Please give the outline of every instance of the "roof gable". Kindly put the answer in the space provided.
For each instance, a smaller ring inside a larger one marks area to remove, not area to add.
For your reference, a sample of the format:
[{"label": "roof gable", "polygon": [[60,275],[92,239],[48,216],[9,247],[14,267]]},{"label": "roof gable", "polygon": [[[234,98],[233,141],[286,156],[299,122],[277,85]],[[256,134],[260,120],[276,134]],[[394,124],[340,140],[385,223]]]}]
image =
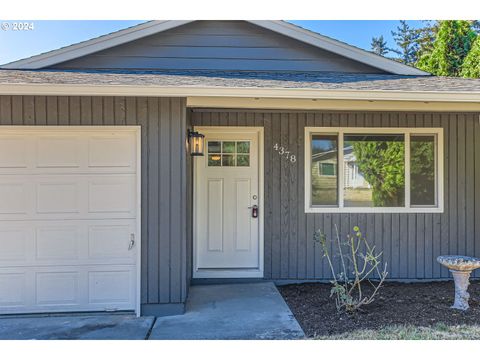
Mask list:
[{"label": "roof gable", "polygon": [[[364,73],[386,73],[408,75],[428,75],[425,72],[388,59],[282,21],[152,21],[70,46],[14,62],[3,66],[8,69],[39,69],[46,68],[69,69],[141,69],[164,70],[192,69],[198,70],[299,71],[330,71]],[[187,36],[191,37],[189,41],[185,40]]]},{"label": "roof gable", "polygon": [[248,71],[252,72],[279,71],[284,72],[299,71],[361,73],[385,73],[379,69],[308,44],[245,21],[217,21],[197,21],[133,41],[52,66],[56,69],[81,70],[114,70],[184,71],[199,70],[222,71]]}]

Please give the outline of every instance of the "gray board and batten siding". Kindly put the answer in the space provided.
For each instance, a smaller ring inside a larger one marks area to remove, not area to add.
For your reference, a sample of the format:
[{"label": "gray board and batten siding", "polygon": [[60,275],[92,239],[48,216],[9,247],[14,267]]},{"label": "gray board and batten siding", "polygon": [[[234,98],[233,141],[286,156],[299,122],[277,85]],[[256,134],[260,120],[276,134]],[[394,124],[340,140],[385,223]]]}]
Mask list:
[{"label": "gray board and batten siding", "polygon": [[55,69],[117,69],[130,70],[134,69],[151,70],[211,70],[258,71],[278,71],[370,73],[383,74],[382,70],[321,49],[244,21],[196,21],[185,25],[124,44],[51,66]]},{"label": "gray board and batten siding", "polygon": [[104,126],[141,125],[141,240],[141,292],[142,314],[164,315],[183,312],[188,289],[186,271],[186,229],[187,225],[186,170],[186,151],[185,147],[186,127],[186,100],[182,98],[109,97],[43,96],[0,96],[0,125],[50,126]]},{"label": "gray board and batten siding", "polygon": [[[191,113],[192,126],[262,126],[265,130],[265,190],[265,207],[264,211],[265,221],[265,278],[282,281],[299,280],[323,280],[331,278],[326,261],[322,259],[320,248],[314,244],[314,230],[321,229],[329,236],[333,235],[335,223],[344,237],[355,225],[359,225],[369,241],[373,242],[378,250],[383,252],[383,259],[388,265],[389,279],[411,281],[445,279],[449,277],[448,270],[436,263],[436,257],[443,254],[461,254],[480,257],[480,189],[480,165],[480,132],[479,113],[450,113],[376,112],[293,112],[216,110],[198,109]],[[444,213],[367,213],[305,213],[304,200],[304,126],[383,127],[440,127],[444,129],[445,175]],[[276,142],[298,156],[295,164],[283,159],[272,149]],[[480,272],[473,274],[478,277]]]},{"label": "gray board and batten siding", "polygon": [[[265,208],[265,278],[281,281],[325,280],[330,277],[327,266],[313,240],[313,234],[316,229],[322,229],[328,234],[332,234],[336,223],[344,235],[355,225],[359,225],[369,239],[384,253],[383,258],[388,264],[389,280],[423,280],[448,278],[448,271],[435,262],[436,256],[443,254],[462,254],[480,256],[480,190],[480,157],[480,126],[478,113],[349,112],[300,112],[225,110],[187,110],[185,99],[175,98],[44,96],[0,96],[0,125],[9,125],[93,126],[124,125],[140,125],[142,129],[142,253],[141,290],[142,312],[146,314],[178,313],[183,310],[191,275],[192,187],[193,181],[192,162],[185,149],[187,128],[191,126],[263,126],[265,130]],[[445,173],[445,212],[440,214],[305,214],[304,207],[304,126],[393,127],[442,127],[444,131]],[[297,162],[293,163],[282,160],[272,149],[276,142],[286,147],[297,156]]]}]

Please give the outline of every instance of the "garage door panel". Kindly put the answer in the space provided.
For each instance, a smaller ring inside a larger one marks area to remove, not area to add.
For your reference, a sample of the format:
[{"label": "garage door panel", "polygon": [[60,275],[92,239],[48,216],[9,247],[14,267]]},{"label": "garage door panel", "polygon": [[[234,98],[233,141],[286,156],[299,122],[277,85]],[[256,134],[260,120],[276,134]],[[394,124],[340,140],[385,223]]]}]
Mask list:
[{"label": "garage door panel", "polygon": [[134,280],[132,270],[124,269],[126,270],[94,271],[89,272],[89,303],[96,304],[104,304],[108,307],[108,304],[126,304],[131,303],[134,299],[134,293],[132,291]]},{"label": "garage door panel", "polygon": [[111,219],[120,218],[127,219],[136,217],[136,194],[137,180],[135,174],[110,174],[84,175],[60,174],[58,175],[10,175],[0,176],[0,221],[5,220],[76,219],[98,219],[107,218]]},{"label": "garage door panel", "polygon": [[71,305],[80,304],[79,272],[75,271],[65,272],[51,271],[49,272],[37,272],[36,277],[35,290],[36,288],[35,299],[35,305]]},{"label": "garage door panel", "polygon": [[17,270],[14,272],[0,272],[0,309],[4,307],[6,308],[17,307],[25,307],[27,304],[27,271],[22,271]]},{"label": "garage door panel", "polygon": [[29,210],[28,194],[29,194],[28,188],[28,184],[24,182],[17,178],[7,179],[3,181],[0,181],[0,214],[11,215],[23,214],[27,214]]},{"label": "garage door panel", "polygon": [[0,222],[0,267],[23,266],[82,265],[105,264],[134,264],[136,261],[138,244],[129,249],[129,245],[136,228],[136,221],[132,219],[125,220],[117,219],[110,220],[77,220],[13,222],[18,226],[14,226],[9,222]]},{"label": "garage door panel", "polygon": [[89,202],[88,213],[108,213],[117,214],[122,213],[127,216],[129,215],[134,216],[135,214],[135,178],[131,177],[101,178],[99,177],[90,181],[88,194],[89,196]]},{"label": "garage door panel", "polygon": [[81,149],[82,151],[81,142],[81,138],[78,136],[58,135],[60,136],[41,136],[37,138],[36,145],[36,168],[48,168],[52,167],[57,168],[81,168]]},{"label": "garage door panel", "polygon": [[137,134],[133,131],[112,130],[108,131],[100,129],[96,131],[56,131],[53,126],[47,130],[39,131],[31,130],[25,131],[2,129],[0,136],[0,174],[43,174],[47,173],[60,174],[66,170],[70,173],[136,173],[137,165]]},{"label": "garage door panel", "polygon": [[80,204],[80,200],[82,191],[81,186],[78,181],[67,182],[59,181],[55,181],[45,182],[45,179],[41,183],[37,184],[36,190],[37,196],[37,213],[41,214],[56,213],[62,214],[69,213],[81,213]]},{"label": "garage door panel", "polygon": [[29,165],[27,156],[29,147],[28,138],[25,136],[13,135],[8,136],[0,136],[0,169],[8,169],[12,168],[16,169],[23,168],[27,168]]},{"label": "garage door panel", "polygon": [[89,139],[88,166],[92,168],[104,167],[111,168],[126,168],[135,169],[135,139],[130,135],[120,135],[113,134],[109,135],[94,135]]},{"label": "garage door panel", "polygon": [[13,313],[50,311],[131,310],[135,309],[136,291],[136,265],[117,265],[111,266],[105,265],[85,266],[61,266],[17,268],[6,268],[0,269],[0,307],[1,313]]},{"label": "garage door panel", "polygon": [[92,260],[96,260],[100,259],[112,261],[124,259],[131,259],[136,256],[136,252],[130,247],[130,243],[134,231],[130,225],[126,224],[127,225],[101,225],[91,226],[89,229],[89,258]]},{"label": "garage door panel", "polygon": [[27,261],[28,249],[28,245],[32,245],[28,241],[29,235],[27,229],[20,227],[15,227],[11,228],[0,228],[0,262],[5,263],[9,263],[13,264]]},{"label": "garage door panel", "polygon": [[0,313],[21,313],[77,311],[132,310],[136,308],[138,245],[129,246],[137,231],[137,129],[121,130],[82,127],[75,130],[59,127],[38,128],[24,127],[4,129],[0,127]]},{"label": "garage door panel", "polygon": [[65,227],[63,226],[50,226],[48,227],[42,227],[36,230],[36,236],[35,246],[36,250],[36,259],[41,261],[50,260],[58,261],[59,260],[80,260],[79,241],[79,232],[81,231],[80,226]]}]

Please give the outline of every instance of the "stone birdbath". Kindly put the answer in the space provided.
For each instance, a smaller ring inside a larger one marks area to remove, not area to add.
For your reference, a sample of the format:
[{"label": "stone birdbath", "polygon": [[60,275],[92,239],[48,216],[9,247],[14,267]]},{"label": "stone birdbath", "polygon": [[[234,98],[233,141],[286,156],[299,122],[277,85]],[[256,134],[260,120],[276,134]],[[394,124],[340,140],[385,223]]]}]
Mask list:
[{"label": "stone birdbath", "polygon": [[455,300],[453,305],[451,308],[462,310],[467,310],[469,307],[468,301],[470,296],[467,290],[470,283],[469,282],[470,273],[474,270],[480,267],[480,259],[472,257],[455,255],[446,255],[437,257],[437,261],[449,269],[453,276],[455,287]]}]

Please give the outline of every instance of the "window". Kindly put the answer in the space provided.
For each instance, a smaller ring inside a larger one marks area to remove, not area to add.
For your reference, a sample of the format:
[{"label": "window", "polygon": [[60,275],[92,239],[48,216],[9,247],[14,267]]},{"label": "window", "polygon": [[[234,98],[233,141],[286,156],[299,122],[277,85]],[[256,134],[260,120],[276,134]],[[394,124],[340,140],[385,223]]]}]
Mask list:
[{"label": "window", "polygon": [[[321,175],[321,164],[325,164],[327,160],[335,169],[337,164],[338,137],[334,135],[324,134],[312,135],[312,144],[311,142],[312,156],[311,176],[312,184],[312,204],[317,205],[334,205],[338,203],[337,195],[338,195],[336,170],[335,174],[331,175],[327,178]],[[318,170],[314,170],[317,166]],[[314,175],[318,173],[318,177]]]},{"label": "window", "polygon": [[250,166],[250,141],[208,141],[208,167],[246,167]]},{"label": "window", "polygon": [[443,129],[437,128],[306,128],[306,152],[305,163],[308,170],[305,177],[306,212],[443,212]]},{"label": "window", "polygon": [[336,176],[336,164],[334,163],[320,163],[319,166],[319,176]]}]

